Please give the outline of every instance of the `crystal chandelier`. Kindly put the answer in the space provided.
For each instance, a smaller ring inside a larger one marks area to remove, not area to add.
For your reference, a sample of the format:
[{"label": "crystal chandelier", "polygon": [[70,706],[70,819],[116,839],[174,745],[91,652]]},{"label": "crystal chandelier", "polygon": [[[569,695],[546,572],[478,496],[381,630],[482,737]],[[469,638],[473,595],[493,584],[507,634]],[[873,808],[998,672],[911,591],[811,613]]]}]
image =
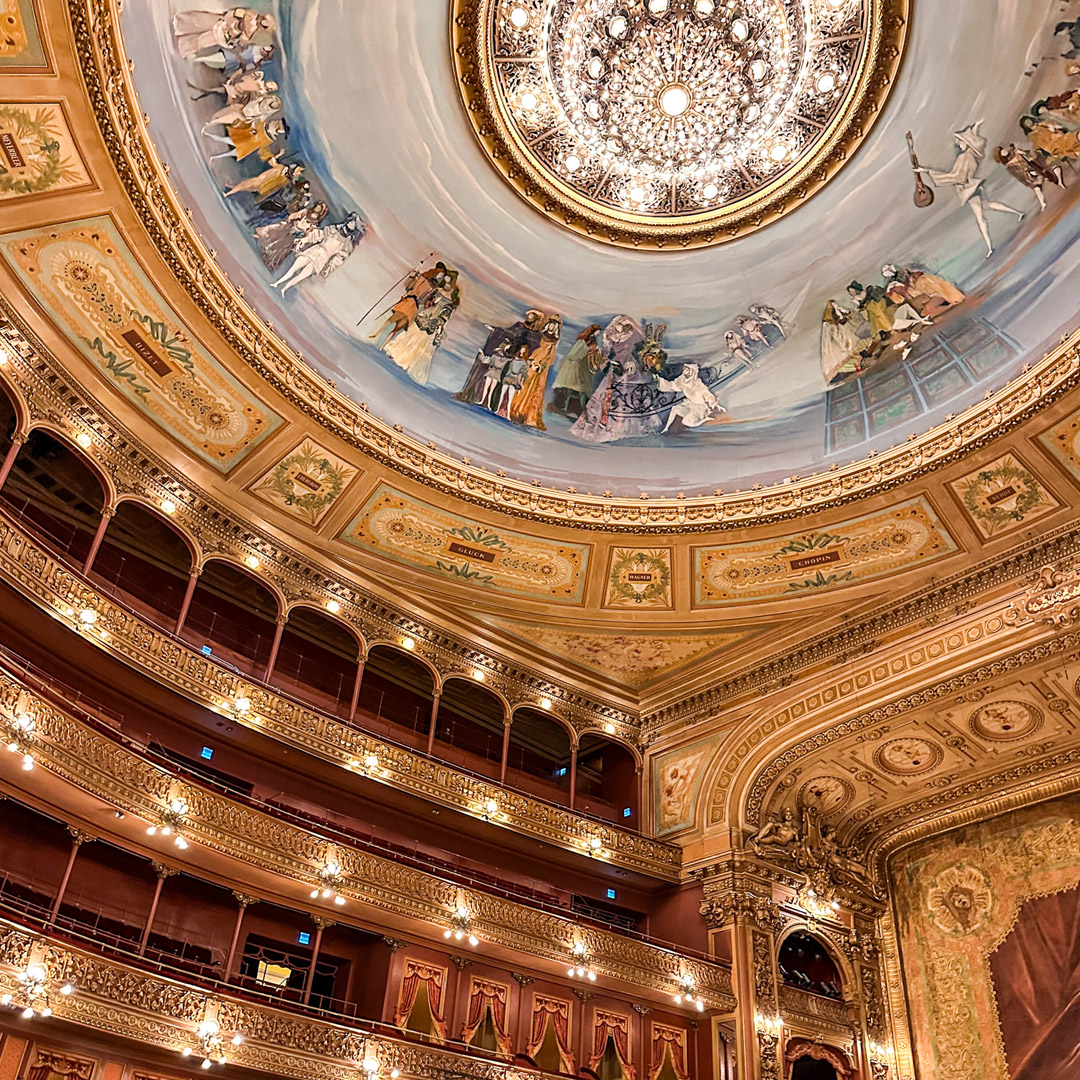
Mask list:
[{"label": "crystal chandelier", "polygon": [[[459,36],[483,35],[474,43],[486,100],[515,162],[550,195],[595,221],[598,236],[607,220],[646,232],[721,223],[735,210],[758,206],[807,167],[821,168],[823,154],[834,151],[842,128],[861,139],[867,125],[854,123],[854,114],[863,107],[870,61],[884,55],[878,47],[884,8],[906,9],[907,0],[591,0],[480,0],[481,18]],[[530,184],[517,182],[518,189],[540,201]],[[488,118],[470,103],[474,124]]]},{"label": "crystal chandelier", "polygon": [[0,1005],[16,1009],[25,1020],[35,1016],[50,1017],[53,1011],[50,1002],[51,996],[54,991],[64,996],[72,995],[75,988],[68,980],[57,986],[58,980],[51,979],[44,965],[37,963],[30,963],[24,970],[17,973],[15,978],[18,985],[14,991],[4,992],[0,997]]}]

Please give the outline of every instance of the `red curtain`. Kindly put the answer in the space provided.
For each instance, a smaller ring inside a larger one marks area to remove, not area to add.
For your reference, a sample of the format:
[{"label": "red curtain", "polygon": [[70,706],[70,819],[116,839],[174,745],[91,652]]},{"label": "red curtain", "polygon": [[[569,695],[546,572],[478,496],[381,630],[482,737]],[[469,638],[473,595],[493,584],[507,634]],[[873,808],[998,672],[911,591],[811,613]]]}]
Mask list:
[{"label": "red curtain", "polygon": [[421,984],[425,984],[428,1004],[436,1034],[441,1039],[445,1039],[447,1034],[447,1024],[442,1012],[442,1004],[446,973],[445,969],[408,958],[405,963],[398,1004],[395,1016],[395,1024],[403,1029],[413,1010]]},{"label": "red curtain", "polygon": [[526,1052],[531,1059],[539,1051],[545,1039],[549,1023],[553,1026],[563,1072],[570,1074],[576,1073],[573,1056],[569,1044],[570,1033],[569,1029],[570,1001],[535,994],[533,998],[533,1007],[531,1035]]},{"label": "red curtain", "polygon": [[34,1064],[27,1070],[27,1080],[50,1080],[54,1077],[62,1077],[66,1080],[89,1080],[94,1070],[94,1062],[38,1050]]},{"label": "red curtain", "polygon": [[670,1052],[673,1069],[679,1080],[689,1080],[685,1062],[685,1043],[686,1033],[684,1029],[653,1023],[652,1028],[652,1051],[649,1075],[650,1080],[656,1080],[664,1066],[665,1060]]},{"label": "red curtain", "polygon": [[628,1080],[635,1080],[636,1073],[629,1056],[630,1018],[626,1015],[608,1012],[597,1009],[594,1014],[594,1037],[593,1054],[588,1065],[595,1072],[604,1055],[609,1038],[611,1038],[619,1061]]},{"label": "red curtain", "polygon": [[494,1031],[500,1052],[508,1056],[512,1053],[511,1042],[506,1023],[508,989],[505,985],[473,977],[471,986],[468,1017],[462,1032],[462,1042],[470,1043],[483,1022],[485,1014],[490,1010]]}]

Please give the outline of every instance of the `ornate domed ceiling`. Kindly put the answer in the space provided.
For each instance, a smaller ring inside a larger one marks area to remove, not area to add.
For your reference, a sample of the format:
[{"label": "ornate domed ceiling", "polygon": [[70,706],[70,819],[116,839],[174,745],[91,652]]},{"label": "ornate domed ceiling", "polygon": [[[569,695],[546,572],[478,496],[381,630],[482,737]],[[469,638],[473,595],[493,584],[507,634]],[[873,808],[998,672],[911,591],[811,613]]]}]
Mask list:
[{"label": "ornate domed ceiling", "polygon": [[[124,9],[125,43],[157,146],[197,226],[245,297],[307,361],[353,399],[406,434],[484,469],[566,491],[662,496],[730,491],[826,470],[898,444],[976,403],[1042,354],[1073,316],[1080,216],[1072,177],[1080,120],[1068,27],[1056,34],[1059,12],[1016,0],[962,0],[946,5],[814,0],[733,4],[542,2],[506,6],[507,20],[543,19],[551,82],[505,82],[503,121],[562,193],[640,219],[656,190],[696,191],[689,214],[743,212],[742,196],[799,173],[778,220],[712,247],[632,250],[587,237],[529,205],[512,186],[530,186],[505,159],[493,168],[459,93],[462,21],[451,27],[445,0],[368,4],[251,0],[244,16],[205,13],[193,5],[132,0]],[[873,86],[873,103],[850,161],[819,164],[819,156],[846,145],[834,126],[859,112],[849,89]],[[558,108],[575,120],[574,143],[553,148],[533,136],[522,107]],[[621,210],[608,188],[583,183],[592,175],[629,177]],[[723,85],[708,82],[709,58],[723,54]]]}]

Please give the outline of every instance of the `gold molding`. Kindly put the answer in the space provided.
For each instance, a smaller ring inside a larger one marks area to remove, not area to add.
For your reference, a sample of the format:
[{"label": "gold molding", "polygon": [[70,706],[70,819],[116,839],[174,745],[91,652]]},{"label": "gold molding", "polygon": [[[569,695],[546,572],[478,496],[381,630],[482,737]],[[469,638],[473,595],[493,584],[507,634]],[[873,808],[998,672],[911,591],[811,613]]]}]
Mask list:
[{"label": "gold molding", "polygon": [[950,421],[889,451],[822,474],[713,497],[635,499],[583,496],[497,476],[429,448],[360,408],[302,361],[239,294],[196,231],[170,183],[140,109],[120,29],[117,0],[67,0],[72,33],[90,103],[107,148],[133,206],[170,271],[242,360],[298,409],[376,461],[409,478],[457,498],[508,514],[563,527],[624,532],[708,531],[790,519],[807,512],[839,506],[928,473],[984,445],[1041,409],[1077,383],[1080,372],[1080,332],[1072,335],[1010,383]]},{"label": "gold molding", "polygon": [[316,882],[330,850],[341,869],[337,891],[372,910],[423,923],[427,929],[447,926],[453,910],[463,903],[470,911],[470,927],[488,942],[563,966],[577,940],[584,941],[597,973],[659,992],[673,992],[682,969],[692,973],[703,993],[718,1005],[730,1003],[730,971],[717,964],[709,963],[617,933],[577,924],[573,918],[554,915],[483,891],[466,888],[376,854],[352,848],[238,802],[211,789],[184,782],[116,740],[52,706],[17,679],[0,674],[0,705],[9,715],[17,708],[28,710],[35,719],[32,748],[36,764],[82,790],[136,818],[156,824],[169,800],[181,794],[187,805],[182,829],[189,842],[236,860],[239,868],[254,867],[307,886]]},{"label": "gold molding", "polygon": [[822,189],[851,159],[881,113],[901,63],[910,17],[910,0],[869,0],[863,50],[839,111],[822,134],[810,144],[809,153],[792,171],[719,210],[657,220],[627,211],[621,212],[581,195],[549,174],[504,116],[493,74],[488,35],[498,0],[453,0],[450,11],[451,51],[456,70],[458,90],[471,129],[489,162],[521,198],[552,221],[595,240],[637,249],[680,249],[725,243],[763,227],[793,211]]},{"label": "gold molding", "polygon": [[[255,1004],[152,974],[45,939],[7,919],[0,919],[0,986],[14,987],[15,973],[36,951],[51,975],[72,979],[78,992],[53,1000],[54,1019],[178,1054],[186,1046],[191,1047],[196,1026],[212,1006],[224,1030],[243,1032],[244,1043],[230,1049],[230,1064],[296,1080],[355,1080],[368,1038],[377,1044],[383,1073],[399,1068],[403,1076],[431,1080],[452,1075],[475,1080],[521,1080],[524,1073],[499,1061],[444,1050],[435,1045],[385,1035],[386,1025],[372,1021],[365,1024],[337,1023]],[[185,1073],[177,1060],[176,1074]]]},{"label": "gold molding", "polygon": [[[486,801],[493,798],[500,808],[496,825],[569,851],[584,852],[587,838],[600,835],[610,864],[670,881],[681,880],[681,848],[584,817],[455,770],[452,766],[389,744],[359,732],[346,723],[314,712],[213,664],[199,652],[116,605],[111,599],[88,585],[6,518],[0,516],[0,576],[68,628],[108,653],[199,704],[282,743],[345,769],[371,752],[379,758],[378,774],[371,779],[462,813],[479,816]],[[90,606],[98,613],[94,626],[80,631],[77,613]],[[247,697],[252,705],[248,712],[234,714],[230,705],[239,697]]]}]

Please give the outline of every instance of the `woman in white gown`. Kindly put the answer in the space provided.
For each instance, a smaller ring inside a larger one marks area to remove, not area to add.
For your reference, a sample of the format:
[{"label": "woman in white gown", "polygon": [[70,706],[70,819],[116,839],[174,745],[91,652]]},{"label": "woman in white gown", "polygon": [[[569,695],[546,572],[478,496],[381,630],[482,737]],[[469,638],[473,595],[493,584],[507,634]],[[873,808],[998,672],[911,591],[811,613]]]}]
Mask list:
[{"label": "woman in white gown", "polygon": [[830,298],[823,313],[821,335],[821,356],[822,372],[827,385],[845,374],[850,374],[858,370],[861,351],[871,343],[858,335],[858,327],[862,315],[842,307]]}]

